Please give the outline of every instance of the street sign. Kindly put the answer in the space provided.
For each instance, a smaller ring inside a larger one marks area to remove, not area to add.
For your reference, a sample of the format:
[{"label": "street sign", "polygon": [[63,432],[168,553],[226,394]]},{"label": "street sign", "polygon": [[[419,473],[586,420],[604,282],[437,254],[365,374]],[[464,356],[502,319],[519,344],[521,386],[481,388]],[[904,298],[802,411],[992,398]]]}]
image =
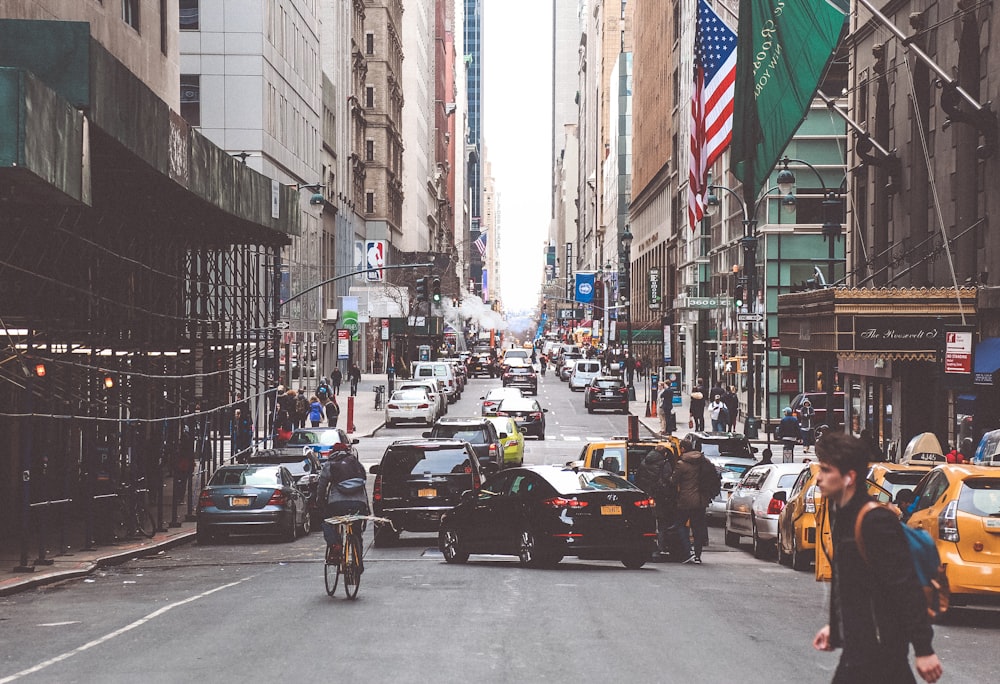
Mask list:
[{"label": "street sign", "polygon": [[764,314],[759,312],[754,312],[750,313],[737,313],[737,321],[741,323],[749,323],[754,322],[756,323],[763,322],[764,318]]},{"label": "street sign", "polygon": [[275,327],[279,330],[285,330],[290,328],[290,322],[288,321],[280,321],[276,323]]}]

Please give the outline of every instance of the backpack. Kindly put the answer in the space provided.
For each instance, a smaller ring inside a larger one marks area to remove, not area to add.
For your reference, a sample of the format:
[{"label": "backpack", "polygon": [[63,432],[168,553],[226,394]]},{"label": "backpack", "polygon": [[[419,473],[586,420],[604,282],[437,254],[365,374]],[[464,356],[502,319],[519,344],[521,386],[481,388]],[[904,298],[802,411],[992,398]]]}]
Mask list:
[{"label": "backpack", "polygon": [[300,394],[296,399],[295,410],[300,415],[304,415],[310,412],[310,405],[305,396]]},{"label": "backpack", "polygon": [[[927,606],[928,615],[932,619],[938,618],[948,610],[950,593],[949,583],[935,543],[927,531],[915,529],[900,523],[911,555],[916,576],[923,590]],[[892,509],[871,500],[862,506],[856,520],[854,534],[857,548],[864,562],[869,563],[862,532],[862,521],[868,512],[877,508]]]},{"label": "backpack", "polygon": [[721,477],[713,464],[708,459],[703,457],[699,466],[698,481],[698,487],[700,492],[710,499],[715,498],[721,491]]}]

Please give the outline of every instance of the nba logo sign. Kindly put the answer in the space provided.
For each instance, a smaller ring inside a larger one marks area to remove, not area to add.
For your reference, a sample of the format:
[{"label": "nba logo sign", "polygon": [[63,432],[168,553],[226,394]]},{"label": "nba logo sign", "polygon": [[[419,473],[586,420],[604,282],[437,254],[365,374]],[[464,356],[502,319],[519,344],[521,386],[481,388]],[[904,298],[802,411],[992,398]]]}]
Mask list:
[{"label": "nba logo sign", "polygon": [[384,271],[386,251],[386,240],[367,240],[365,246],[365,257],[366,263],[365,268],[378,270],[368,270],[365,275],[367,281],[372,282],[382,282],[384,279]]}]

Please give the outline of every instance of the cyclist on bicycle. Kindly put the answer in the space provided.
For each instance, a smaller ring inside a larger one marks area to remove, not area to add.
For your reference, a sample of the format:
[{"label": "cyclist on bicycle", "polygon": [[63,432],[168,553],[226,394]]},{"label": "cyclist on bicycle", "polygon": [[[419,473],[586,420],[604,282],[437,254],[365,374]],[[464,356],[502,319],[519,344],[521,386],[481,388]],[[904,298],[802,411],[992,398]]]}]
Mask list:
[{"label": "cyclist on bicycle", "polygon": [[[323,467],[318,481],[317,496],[326,501],[325,512],[327,518],[352,514],[370,515],[366,486],[366,469],[346,445],[337,445]],[[323,525],[324,537],[327,543],[327,559],[338,559],[342,551],[343,540],[339,528],[324,521]],[[363,572],[363,563],[359,569]],[[356,532],[360,537],[360,529]]]}]

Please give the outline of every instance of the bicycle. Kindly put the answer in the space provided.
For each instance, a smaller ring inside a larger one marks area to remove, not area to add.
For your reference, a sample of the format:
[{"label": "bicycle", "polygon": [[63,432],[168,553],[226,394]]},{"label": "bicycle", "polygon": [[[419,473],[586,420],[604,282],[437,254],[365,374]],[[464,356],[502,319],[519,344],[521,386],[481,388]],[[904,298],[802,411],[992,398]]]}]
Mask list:
[{"label": "bicycle", "polygon": [[117,492],[118,498],[118,505],[116,513],[116,527],[123,531],[122,538],[133,538],[140,535],[151,539],[156,533],[156,524],[151,512],[147,509],[145,499],[149,492],[149,488],[137,487],[144,482],[145,478],[140,478],[135,483],[136,487],[120,486]]},{"label": "bicycle", "polygon": [[369,520],[392,525],[390,520],[375,516],[351,514],[324,519],[326,523],[337,526],[343,542],[341,552],[335,556],[331,555],[329,545],[327,548],[324,566],[324,581],[327,594],[332,597],[335,593],[342,574],[344,578],[344,587],[347,597],[351,599],[356,598],[360,585],[361,576],[363,569],[363,557],[362,530],[358,530],[356,523]]}]

